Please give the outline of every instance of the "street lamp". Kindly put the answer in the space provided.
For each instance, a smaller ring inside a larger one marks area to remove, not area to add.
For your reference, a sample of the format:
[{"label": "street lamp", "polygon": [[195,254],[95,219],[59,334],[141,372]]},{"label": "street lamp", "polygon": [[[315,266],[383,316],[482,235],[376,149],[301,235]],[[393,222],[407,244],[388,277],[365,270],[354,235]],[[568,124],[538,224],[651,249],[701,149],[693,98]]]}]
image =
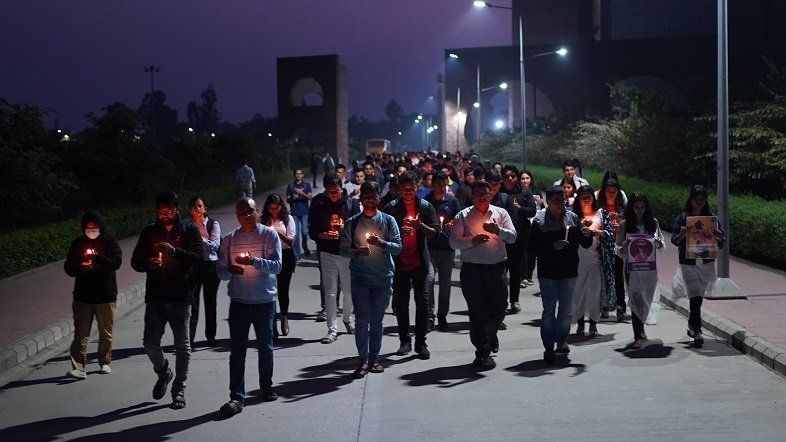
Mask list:
[{"label": "street lamp", "polygon": [[[518,12],[519,42],[520,85],[520,105],[521,123],[522,153],[523,169],[527,170],[527,152],[526,129],[526,85],[524,49],[523,38],[523,22],[522,11],[515,8],[496,5],[484,1],[474,0],[473,5],[480,8],[492,8],[509,10],[513,12]],[[556,51],[550,51],[534,55],[529,59],[549,55],[555,54],[563,56],[567,54],[567,49],[562,48]]]},{"label": "street lamp", "polygon": [[[476,114],[477,119],[476,128],[476,136],[479,140],[481,136],[481,99],[480,95],[481,91],[480,84],[480,62],[476,60],[466,59],[468,61],[475,63],[476,69],[476,100],[473,106],[477,109]],[[450,58],[459,59],[459,55],[450,52],[449,56]]]},{"label": "street lamp", "polygon": [[157,144],[156,143],[156,123],[155,112],[156,104],[154,94],[154,74],[160,71],[160,67],[152,64],[149,66],[144,66],[144,73],[150,73],[151,89],[151,126],[153,145]]}]

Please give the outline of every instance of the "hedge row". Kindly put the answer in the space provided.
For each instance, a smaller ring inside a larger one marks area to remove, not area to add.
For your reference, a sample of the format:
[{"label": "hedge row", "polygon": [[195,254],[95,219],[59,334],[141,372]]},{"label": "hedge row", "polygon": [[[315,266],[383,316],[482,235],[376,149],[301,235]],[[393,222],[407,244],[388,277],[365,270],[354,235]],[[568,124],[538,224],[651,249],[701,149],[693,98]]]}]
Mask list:
[{"label": "hedge row", "polygon": [[[80,234],[80,217],[56,223],[47,224],[0,234],[0,244],[4,244],[0,251],[0,278],[4,278],[57,261],[64,259],[71,242]],[[137,235],[145,225],[151,222],[154,216],[152,199],[151,202],[113,207],[102,211],[107,221],[107,229],[111,234],[120,239]],[[180,197],[181,213],[191,198],[199,194],[208,201],[212,207],[229,204],[237,199],[237,188],[233,185],[227,185],[201,191],[186,191]],[[257,178],[258,189],[273,189],[292,179],[290,171],[274,174],[269,174]]]},{"label": "hedge row", "polygon": [[[723,226],[730,238],[730,253],[735,256],[776,268],[786,268],[786,228],[786,201],[768,201],[762,198],[744,195],[730,195],[729,203],[730,228]],[[645,193],[650,201],[654,212],[664,230],[670,231],[677,217],[683,209],[689,193],[689,187],[665,183],[658,183],[622,176],[620,180],[626,193],[641,192]],[[546,186],[563,175],[560,168],[533,165],[529,168],[535,176],[538,186]],[[588,171],[585,176],[594,188],[600,184],[603,173]],[[717,213],[717,197],[711,194],[709,201],[713,212]],[[714,187],[713,183],[696,183]]]}]

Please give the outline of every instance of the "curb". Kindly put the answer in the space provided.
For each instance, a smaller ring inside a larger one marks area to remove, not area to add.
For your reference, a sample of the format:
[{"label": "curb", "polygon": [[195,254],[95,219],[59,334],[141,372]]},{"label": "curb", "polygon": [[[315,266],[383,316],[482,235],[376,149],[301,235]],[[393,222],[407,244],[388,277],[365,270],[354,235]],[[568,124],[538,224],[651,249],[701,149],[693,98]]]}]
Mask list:
[{"label": "curb", "polygon": [[[754,359],[781,376],[786,377],[786,349],[770,342],[758,336],[745,328],[703,306],[701,318],[703,326],[716,336],[738,350]],[[689,314],[689,302],[687,298],[673,299],[671,288],[659,283],[661,294],[660,299],[661,303],[669,307],[687,318]]]},{"label": "curb", "polygon": [[[30,334],[0,348],[0,375],[16,367],[33,356],[53,346],[70,337],[74,329],[73,320],[70,316],[54,322]],[[116,308],[129,306],[144,298],[145,288],[144,283],[138,283],[118,292],[116,304]],[[130,309],[124,308],[122,312],[116,311],[115,321],[124,316]]]}]

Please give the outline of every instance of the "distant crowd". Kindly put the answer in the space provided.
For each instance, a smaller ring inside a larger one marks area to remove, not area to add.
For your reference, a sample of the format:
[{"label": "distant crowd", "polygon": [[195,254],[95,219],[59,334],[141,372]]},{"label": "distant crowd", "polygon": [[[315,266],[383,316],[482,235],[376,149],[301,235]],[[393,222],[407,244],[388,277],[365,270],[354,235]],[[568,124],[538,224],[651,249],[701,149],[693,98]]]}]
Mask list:
[{"label": "distant crowd", "polygon": [[[168,190],[155,198],[156,221],[143,229],[130,261],[135,271],[146,273],[143,344],[157,377],[152,394],[156,400],[171,392],[173,408],[184,408],[188,368],[202,304],[207,345],[216,346],[216,297],[220,281],[226,281],[229,298],[230,367],[229,400],[219,409],[228,416],[242,412],[245,397],[245,364],[249,330],[253,324],[259,351],[259,380],[263,400],[272,401],[278,397],[273,387],[273,359],[275,340],[290,334],[289,287],[298,261],[314,254],[318,263],[320,294],[316,320],[327,324],[322,344],[331,344],[339,338],[339,317],[347,334],[354,335],[359,360],[353,378],[384,372],[385,362],[380,359],[385,311],[390,307],[396,318],[399,342],[396,355],[416,354],[419,359],[430,359],[428,333],[449,329],[452,274],[457,255],[460,261],[459,283],[469,311],[469,337],[474,349],[473,367],[493,366],[499,347],[498,330],[506,330],[505,316],[521,313],[520,292],[537,280],[543,308],[540,325],[545,364],[570,351],[567,339],[573,325],[575,335],[596,337],[601,320],[631,321],[633,336],[628,349],[639,350],[648,340],[645,328],[657,286],[656,251],[666,245],[646,195],[635,191],[626,193],[616,173],[608,170],[596,189],[583,178],[578,160],[568,158],[562,165],[563,175],[541,188],[530,171],[499,163],[481,162],[478,155],[420,153],[372,156],[350,167],[327,160],[320,193],[315,170],[310,184],[301,169],[296,169],[284,195],[273,193],[260,205],[253,199],[256,181],[253,170],[244,162],[235,174],[240,196],[235,205],[238,226],[223,234],[218,221],[209,217],[207,202],[199,196],[189,202],[190,219],[181,218],[178,195]],[[87,345],[94,317],[99,329],[98,360],[100,374],[110,373],[113,322],[117,289],[115,274],[123,259],[118,242],[105,233],[105,221],[98,212],[88,211],[82,221],[82,234],[72,243],[64,268],[75,280],[73,307],[75,328],[69,377],[85,380]],[[700,311],[704,293],[712,289],[715,278],[713,247],[724,247],[725,237],[707,202],[707,191],[699,184],[690,189],[683,213],[677,218],[671,242],[678,248],[680,267],[674,284],[691,299],[688,332],[697,348],[703,345]],[[173,330],[175,353],[174,371],[160,345],[166,325]],[[414,302],[414,318],[410,318],[410,297]]]}]

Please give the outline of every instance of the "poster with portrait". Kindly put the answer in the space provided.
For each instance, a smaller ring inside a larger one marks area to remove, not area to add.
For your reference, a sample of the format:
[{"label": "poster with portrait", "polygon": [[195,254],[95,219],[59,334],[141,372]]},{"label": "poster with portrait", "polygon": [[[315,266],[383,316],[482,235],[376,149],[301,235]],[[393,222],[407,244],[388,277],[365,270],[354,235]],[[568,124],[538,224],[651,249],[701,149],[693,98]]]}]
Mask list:
[{"label": "poster with portrait", "polygon": [[656,261],[656,256],[655,241],[653,235],[641,234],[626,234],[628,245],[627,268],[628,272],[652,271],[657,270]]},{"label": "poster with portrait", "polygon": [[717,229],[717,217],[713,216],[688,216],[686,226],[686,259],[715,259],[717,256],[717,238],[714,233]]}]

